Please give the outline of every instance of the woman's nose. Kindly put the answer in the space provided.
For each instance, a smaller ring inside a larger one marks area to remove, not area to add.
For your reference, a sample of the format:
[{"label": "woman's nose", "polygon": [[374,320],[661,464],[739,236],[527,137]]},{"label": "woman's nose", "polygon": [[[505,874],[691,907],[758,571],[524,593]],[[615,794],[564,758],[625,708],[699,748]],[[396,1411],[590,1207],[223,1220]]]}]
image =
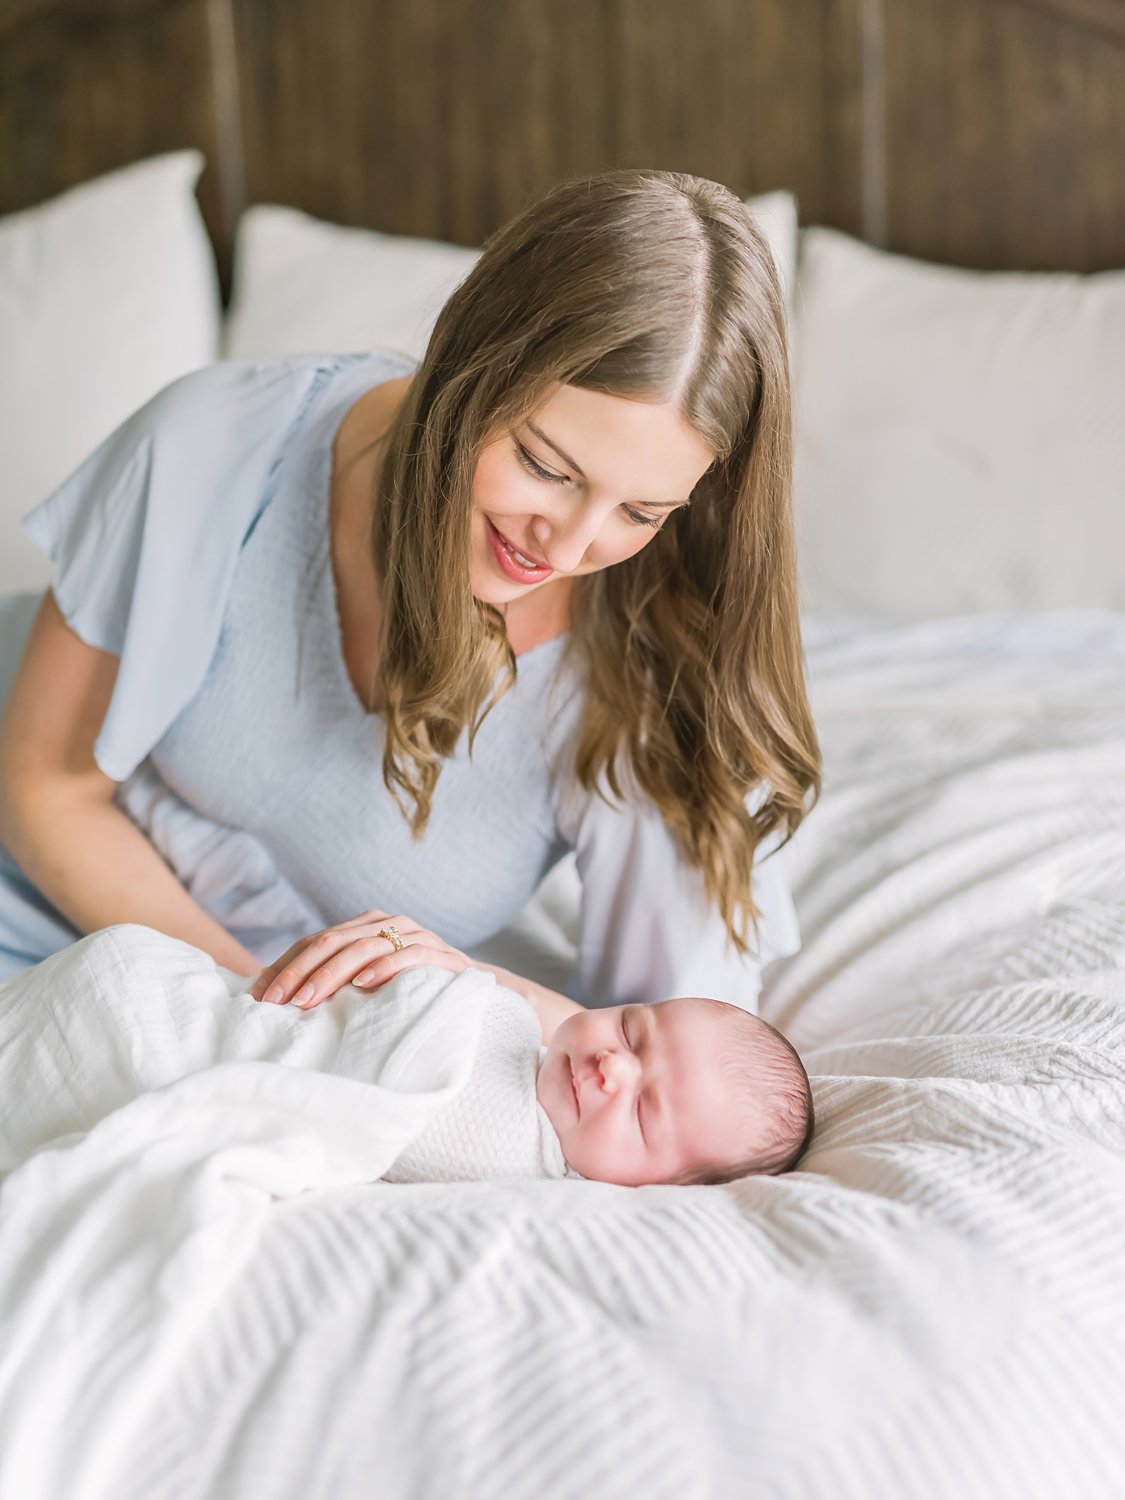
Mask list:
[{"label": "woman's nose", "polygon": [[578,568],[597,535],[601,524],[598,517],[583,509],[576,509],[572,515],[552,523],[542,522],[540,528],[533,532],[541,556],[557,573],[572,573]]}]

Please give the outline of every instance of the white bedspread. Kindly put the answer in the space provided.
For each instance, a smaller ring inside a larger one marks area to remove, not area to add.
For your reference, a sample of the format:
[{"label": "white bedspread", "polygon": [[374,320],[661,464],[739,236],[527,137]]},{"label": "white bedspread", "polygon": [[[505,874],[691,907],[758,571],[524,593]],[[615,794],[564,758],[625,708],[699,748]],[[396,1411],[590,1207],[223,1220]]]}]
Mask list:
[{"label": "white bedspread", "polygon": [[[635,1500],[801,1500],[1121,1500],[1125,1480],[1125,618],[1085,614],[1046,622],[819,628],[809,635],[815,703],[829,770],[823,802],[786,852],[807,946],[770,974],[762,1011],[789,1028],[815,1075],[819,1131],[800,1172],[720,1187],[623,1189],[592,1182],[347,1187],[251,1202],[253,1257],[222,1268],[180,1235],[167,1198],[153,1199],[148,1226],[167,1259],[93,1379],[70,1379],[69,1352],[132,1256],[154,1254],[123,1235],[47,1243],[38,1261],[15,1216],[3,1227],[0,1296],[30,1382],[0,1402],[0,1494],[35,1500],[345,1500],[469,1496],[476,1500]],[[135,1190],[107,1158],[92,1216]],[[563,950],[540,909],[510,944]],[[66,1467],[69,1444],[87,1456],[80,1472]],[[278,1177],[284,1191],[302,1176],[292,1162]]]}]

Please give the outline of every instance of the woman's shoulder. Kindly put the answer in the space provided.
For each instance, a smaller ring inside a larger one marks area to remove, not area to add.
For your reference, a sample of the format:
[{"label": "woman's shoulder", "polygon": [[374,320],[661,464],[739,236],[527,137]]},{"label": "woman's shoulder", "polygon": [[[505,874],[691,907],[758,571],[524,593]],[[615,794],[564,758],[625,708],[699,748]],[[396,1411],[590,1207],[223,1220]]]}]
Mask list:
[{"label": "woman's shoulder", "polygon": [[69,626],[86,643],[121,657],[114,695],[95,748],[100,767],[117,781],[126,779],[202,683],[217,644],[242,546],[268,502],[273,478],[301,415],[325,383],[352,370],[359,385],[392,377],[404,362],[393,356],[310,355],[213,364],[175,381],[115,430],[64,483],[24,520],[24,530],[55,562],[51,588]]},{"label": "woman's shoulder", "polygon": [[182,436],[193,439],[201,427],[206,429],[210,451],[224,438],[243,449],[252,445],[258,431],[277,433],[295,421],[314,394],[336,379],[354,378],[360,383],[378,384],[414,367],[402,357],[387,353],[355,354],[309,354],[216,362],[189,373],[164,387],[118,431],[131,428],[134,439],[148,433],[171,442]]},{"label": "woman's shoulder", "polygon": [[336,379],[376,384],[410,366],[400,355],[380,354],[315,354],[217,362],[185,375],[167,385],[109,435],[65,482],[24,519],[24,529],[33,541],[56,560],[67,532],[86,532],[95,513],[158,526],[165,520],[174,528],[194,518],[201,522],[212,509],[226,531],[251,525],[282,452],[318,393]]}]

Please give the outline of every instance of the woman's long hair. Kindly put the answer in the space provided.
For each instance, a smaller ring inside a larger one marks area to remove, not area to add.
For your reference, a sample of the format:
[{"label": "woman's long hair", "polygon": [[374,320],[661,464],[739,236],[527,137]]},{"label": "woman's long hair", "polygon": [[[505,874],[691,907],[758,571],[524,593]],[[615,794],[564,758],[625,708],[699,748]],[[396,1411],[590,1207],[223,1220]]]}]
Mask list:
[{"label": "woman's long hair", "polygon": [[[674,512],[651,542],[628,560],[573,580],[570,645],[586,681],[574,770],[582,786],[622,796],[621,767],[659,809],[686,859],[699,870],[739,952],[756,920],[751,881],[755,849],[770,833],[789,838],[819,790],[819,753],[805,689],[796,595],[791,503],[792,440],[786,321],[772,253],[742,203],[728,189],[708,180],[672,172],[622,170],[560,184],[492,236],[470,274],[444,306],[416,375],[389,431],[376,494],[373,549],[380,590],[380,687],[386,722],[383,777],[419,837],[426,826],[441,765],[467,728],[470,744],[486,713],[515,680],[516,664],[499,610],[473,598],[469,580],[471,494],[477,459],[491,434],[528,416],[558,382],[635,400],[671,403],[717,457],[696,486],[689,506]],[[766,798],[746,800],[761,783]]]}]

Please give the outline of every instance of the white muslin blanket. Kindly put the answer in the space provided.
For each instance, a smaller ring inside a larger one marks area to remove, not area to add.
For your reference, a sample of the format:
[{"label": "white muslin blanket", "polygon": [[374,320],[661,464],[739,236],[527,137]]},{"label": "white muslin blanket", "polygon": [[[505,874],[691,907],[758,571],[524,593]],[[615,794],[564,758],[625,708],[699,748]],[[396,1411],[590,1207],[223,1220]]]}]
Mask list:
[{"label": "white muslin blanket", "polygon": [[[558,1142],[533,1092],[540,1028],[528,1004],[480,970],[409,969],[373,997],[350,988],[310,1013],[254,1002],[242,981],[198,950],[143,927],[120,926],[92,935],[0,987],[0,1252],[0,1321],[7,1330],[0,1365],[0,1492],[80,1498],[105,1493],[156,1390],[198,1318],[252,1258],[271,1208],[301,1193],[373,1182],[404,1157],[403,1180],[479,1175],[562,1177],[567,1169]],[[83,1426],[96,1388],[99,1420]],[[65,1440],[51,1427],[67,1411]]]}]

